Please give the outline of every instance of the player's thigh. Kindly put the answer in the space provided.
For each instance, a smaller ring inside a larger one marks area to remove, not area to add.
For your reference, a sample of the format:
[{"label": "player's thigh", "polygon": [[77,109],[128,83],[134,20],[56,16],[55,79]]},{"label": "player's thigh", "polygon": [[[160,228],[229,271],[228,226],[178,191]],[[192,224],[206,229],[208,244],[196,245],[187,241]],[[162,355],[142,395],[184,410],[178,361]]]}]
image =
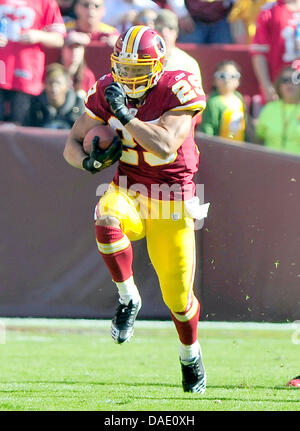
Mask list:
[{"label": "player's thigh", "polygon": [[166,219],[168,220],[153,220],[147,221],[147,244],[149,256],[157,274],[162,292],[163,298],[167,306],[173,311],[181,312],[185,310],[190,300],[193,293],[193,288],[195,261],[195,245],[194,222],[192,218],[186,217],[179,220]]},{"label": "player's thigh", "polygon": [[120,222],[120,226],[122,230],[128,237],[132,241],[140,239],[145,236],[145,224],[139,213],[139,208],[136,201],[125,193],[114,187],[110,187],[106,193],[100,198],[96,208],[96,217],[98,218],[108,216],[117,218]]}]

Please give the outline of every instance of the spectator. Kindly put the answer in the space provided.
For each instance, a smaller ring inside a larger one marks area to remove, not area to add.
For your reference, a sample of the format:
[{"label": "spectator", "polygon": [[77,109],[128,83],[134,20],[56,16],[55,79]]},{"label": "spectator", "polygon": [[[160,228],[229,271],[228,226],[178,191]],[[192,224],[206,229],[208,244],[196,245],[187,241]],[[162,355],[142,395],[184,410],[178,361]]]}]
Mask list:
[{"label": "spectator", "polygon": [[58,5],[55,0],[45,0],[37,2],[33,0],[25,0],[18,2],[11,0],[1,0],[0,9],[0,20],[5,23],[5,31],[6,35],[1,37],[0,60],[0,121],[9,121],[21,124],[24,119],[24,115],[29,107],[31,96],[40,94],[43,88],[43,80],[45,68],[45,58],[44,47],[61,47],[64,41],[65,27]]},{"label": "spectator", "polygon": [[117,29],[104,23],[103,19],[106,10],[104,0],[75,0],[74,9],[77,18],[66,23],[66,27],[68,32],[67,41],[69,43],[77,43],[83,45],[87,45],[94,41],[99,41],[107,43],[109,46],[113,46],[119,36]]},{"label": "spectator", "polygon": [[166,44],[166,60],[165,69],[170,71],[174,70],[183,69],[188,71],[196,75],[201,77],[201,73],[199,65],[197,61],[192,57],[184,51],[176,46],[176,42],[178,34],[179,28],[178,22],[178,18],[176,14],[170,10],[166,9],[161,9],[158,13],[157,17],[155,21],[155,28],[162,36]]},{"label": "spectator", "polygon": [[69,75],[66,69],[59,63],[52,63],[47,68],[44,91],[37,97],[33,98],[27,117],[26,117],[23,125],[27,126],[48,128],[57,129],[70,129],[76,120],[84,111],[84,100],[76,94],[71,85]]},{"label": "spectator", "polygon": [[[107,0],[106,7],[106,13],[103,19],[105,23],[117,28],[120,33],[122,33],[131,27],[137,17],[138,13],[139,13],[145,9],[159,10],[159,6],[154,1],[150,0]],[[115,12],[118,11],[118,13]]]},{"label": "spectator", "polygon": [[230,13],[228,17],[228,20],[231,25],[231,30],[233,38],[236,43],[245,44],[251,43],[256,31],[256,24],[257,18],[260,12],[266,3],[269,4],[277,0],[237,0]]},{"label": "spectator", "polygon": [[61,13],[65,23],[76,18],[75,12],[74,9],[74,1],[76,0],[57,0]]},{"label": "spectator", "polygon": [[95,82],[96,80],[95,76],[93,72],[87,65],[85,59],[85,46],[78,44],[70,44],[66,41],[61,51],[61,62],[67,70],[69,74],[72,81],[73,87],[76,93],[84,99],[88,91]]},{"label": "spectator", "polygon": [[229,139],[240,141],[251,140],[252,136],[247,114],[247,110],[244,98],[237,90],[240,83],[241,74],[238,66],[234,61],[226,60],[218,64],[214,75],[214,88],[207,101],[206,109],[203,113],[200,130],[205,133],[212,136],[218,136]]},{"label": "spectator", "polygon": [[133,25],[145,25],[153,29],[155,28],[155,21],[157,17],[157,13],[158,14],[156,10],[148,8],[147,8],[145,9],[144,9],[136,15],[136,17],[133,21]]},{"label": "spectator", "polygon": [[291,65],[293,61],[300,57],[300,47],[297,38],[300,38],[300,4],[299,0],[279,0],[275,3],[272,3],[269,7],[265,7],[258,16],[256,34],[255,34],[251,48],[253,67],[261,89],[262,96],[265,103],[279,98],[273,85],[283,67]]},{"label": "spectator", "polygon": [[295,153],[300,154],[300,127],[299,123],[300,115],[300,74],[293,67],[286,67],[281,72],[275,84],[276,91],[279,96],[278,100],[268,102],[263,108],[258,119],[256,126],[256,133],[258,142],[268,147],[291,153]]},{"label": "spectator", "polygon": [[232,43],[232,38],[229,24],[227,20],[227,17],[230,12],[235,0],[219,0],[205,1],[197,0],[168,0],[168,4],[177,15],[179,18],[179,25],[180,31],[178,41],[182,43],[195,43],[206,44],[217,43],[228,44]]}]

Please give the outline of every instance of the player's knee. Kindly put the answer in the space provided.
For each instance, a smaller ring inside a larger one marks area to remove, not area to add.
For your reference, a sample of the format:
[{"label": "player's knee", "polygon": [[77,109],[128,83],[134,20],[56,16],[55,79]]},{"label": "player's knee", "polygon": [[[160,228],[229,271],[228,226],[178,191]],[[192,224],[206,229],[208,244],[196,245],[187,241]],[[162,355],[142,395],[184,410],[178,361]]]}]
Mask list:
[{"label": "player's knee", "polygon": [[166,293],[164,294],[163,295],[163,299],[165,304],[169,309],[171,312],[175,312],[179,313],[185,311],[188,303],[187,298],[183,295],[179,295],[177,296],[171,293],[170,294]]},{"label": "player's knee", "polygon": [[100,216],[96,221],[96,225],[101,226],[119,227],[120,227],[120,222],[116,217],[110,216]]}]

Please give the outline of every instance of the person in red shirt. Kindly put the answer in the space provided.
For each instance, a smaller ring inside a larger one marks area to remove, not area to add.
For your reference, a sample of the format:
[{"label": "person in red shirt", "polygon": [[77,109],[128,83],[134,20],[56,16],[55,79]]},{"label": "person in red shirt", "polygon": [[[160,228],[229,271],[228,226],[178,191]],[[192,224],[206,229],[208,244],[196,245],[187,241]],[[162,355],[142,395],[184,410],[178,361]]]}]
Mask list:
[{"label": "person in red shirt", "polygon": [[76,19],[68,21],[66,25],[69,43],[79,43],[83,45],[87,45],[93,41],[99,41],[104,42],[111,46],[113,46],[119,36],[119,33],[117,29],[101,21],[105,14],[105,7],[104,0],[75,0],[74,11],[76,15]]},{"label": "person in red shirt", "polygon": [[263,9],[259,15],[257,20],[256,31],[253,41],[250,47],[251,51],[253,67],[259,83],[264,101],[267,102],[278,99],[278,95],[273,84],[283,68],[292,64],[295,60],[300,58],[300,0],[278,0],[277,3],[272,3],[263,7]]},{"label": "person in red shirt", "polygon": [[102,76],[89,91],[86,100],[86,113],[76,121],[68,137],[64,152],[65,160],[75,168],[97,173],[111,160],[115,160],[113,150],[116,140],[104,153],[94,148],[90,155],[84,153],[82,144],[85,136],[91,129],[102,124],[107,124],[121,137],[122,149],[116,173],[109,188],[101,198],[96,208],[95,230],[98,249],[118,290],[120,303],[112,320],[111,333],[114,342],[121,344],[129,340],[133,334],[134,323],[141,306],[141,297],[134,280],[132,242],[146,237],[149,256],[157,274],[164,301],[169,309],[179,337],[179,353],[182,372],[183,391],[204,393],[206,386],[206,378],[197,331],[200,309],[200,304],[193,291],[195,263],[195,219],[206,217],[207,205],[200,205],[193,177],[198,168],[199,154],[194,138],[194,129],[197,115],[205,108],[206,100],[199,77],[182,70],[164,72],[165,43],[161,36],[151,28],[141,25],[132,27],[118,39],[111,57],[112,73]]},{"label": "person in red shirt", "polygon": [[70,44],[66,41],[61,51],[61,62],[67,70],[70,76],[75,92],[84,99],[88,91],[95,82],[95,76],[93,72],[87,65],[85,59],[85,46],[78,44]]},{"label": "person in red shirt", "polygon": [[[39,95],[42,91],[45,66],[45,53],[42,47],[60,47],[64,44],[65,26],[57,2],[53,0],[44,0],[37,2],[33,0],[26,0],[19,2],[12,0],[0,0],[0,23],[5,22],[5,28],[2,32],[0,52],[0,121],[6,120],[22,124],[26,110],[29,106],[31,96]],[[9,107],[6,112],[4,107]]]}]

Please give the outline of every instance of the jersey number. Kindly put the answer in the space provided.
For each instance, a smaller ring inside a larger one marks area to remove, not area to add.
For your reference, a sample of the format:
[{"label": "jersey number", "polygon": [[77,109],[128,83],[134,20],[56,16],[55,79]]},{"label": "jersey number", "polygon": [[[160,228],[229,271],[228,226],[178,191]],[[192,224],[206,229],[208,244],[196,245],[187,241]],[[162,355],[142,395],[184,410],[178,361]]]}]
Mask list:
[{"label": "jersey number", "polygon": [[281,34],[284,40],[284,45],[285,49],[282,58],[284,62],[290,62],[296,59],[299,54],[299,52],[300,48],[297,46],[298,42],[296,40],[296,31],[293,27],[289,26],[287,26],[282,30]]},{"label": "jersey number", "polygon": [[186,81],[186,79],[182,79],[177,82],[172,86],[172,90],[173,92],[177,97],[181,104],[184,104],[197,97],[197,95],[204,95],[201,85],[201,81],[200,80],[197,76],[193,75],[189,75]]},{"label": "jersey number", "polygon": [[[113,130],[120,131],[122,135],[122,143],[126,148],[123,147],[123,151],[120,160],[128,164],[137,166],[139,163],[139,155],[138,151],[134,149],[137,145],[129,132],[125,128],[117,118],[111,117],[108,122],[110,126]],[[162,159],[150,152],[145,151],[143,154],[144,161],[151,166],[159,166],[167,164],[174,162],[177,156],[177,153],[173,153],[166,159]]]}]

